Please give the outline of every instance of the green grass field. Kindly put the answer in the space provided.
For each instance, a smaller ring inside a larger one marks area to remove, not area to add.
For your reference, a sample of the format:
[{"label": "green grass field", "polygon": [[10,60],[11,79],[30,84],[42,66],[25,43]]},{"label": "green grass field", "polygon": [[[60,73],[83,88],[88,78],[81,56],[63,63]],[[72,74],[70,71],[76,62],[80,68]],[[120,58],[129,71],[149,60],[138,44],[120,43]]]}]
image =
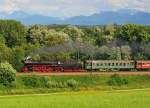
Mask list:
[{"label": "green grass field", "polygon": [[0,97],[0,108],[149,108],[150,106],[150,90],[132,90],[130,91],[119,91],[101,92],[88,92],[66,93],[51,94],[45,95],[41,95],[15,96],[8,96]]},{"label": "green grass field", "polygon": [[[42,80],[39,86],[34,87],[26,86],[23,82],[24,77],[29,78],[25,76],[23,76],[17,77],[16,82],[14,82],[11,86],[5,87],[0,85],[0,95],[5,95],[22,94],[32,94],[49,93],[61,92],[78,91],[88,91],[92,90],[103,91],[120,90],[137,89],[143,89],[150,88],[150,75],[138,75],[134,76],[122,76],[120,77],[125,78],[128,80],[128,84],[120,86],[112,85],[113,86],[108,85],[108,82],[110,78],[110,76],[51,76],[47,77],[49,81],[58,82],[56,83],[60,85],[55,87],[49,88],[45,86],[40,86],[43,84]],[[71,88],[67,86],[62,86],[62,84],[64,84],[71,79],[72,79],[78,82],[78,86],[75,88]],[[27,83],[30,85],[30,83],[35,84],[32,82]],[[38,77],[40,76],[35,76]],[[38,82],[37,80],[36,82]]]}]

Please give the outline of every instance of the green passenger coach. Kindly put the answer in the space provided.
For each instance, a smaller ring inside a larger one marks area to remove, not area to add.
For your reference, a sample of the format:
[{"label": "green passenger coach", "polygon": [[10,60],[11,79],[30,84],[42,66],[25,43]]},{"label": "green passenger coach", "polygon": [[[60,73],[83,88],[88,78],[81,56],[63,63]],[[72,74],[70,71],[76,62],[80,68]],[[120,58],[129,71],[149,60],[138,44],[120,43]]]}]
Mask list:
[{"label": "green passenger coach", "polygon": [[106,69],[131,69],[135,68],[135,61],[124,61],[110,60],[90,60],[86,61],[85,65],[85,69],[89,70],[93,70]]}]

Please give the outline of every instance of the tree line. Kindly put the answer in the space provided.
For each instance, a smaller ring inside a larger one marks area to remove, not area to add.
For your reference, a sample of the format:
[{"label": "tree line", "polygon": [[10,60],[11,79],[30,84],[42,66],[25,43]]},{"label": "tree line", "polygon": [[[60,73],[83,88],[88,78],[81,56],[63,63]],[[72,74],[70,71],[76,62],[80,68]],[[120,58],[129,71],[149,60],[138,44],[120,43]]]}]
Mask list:
[{"label": "tree line", "polygon": [[150,59],[150,26],[139,25],[133,24],[118,25],[114,24],[97,26],[86,26],[64,25],[32,25],[28,26],[24,25],[17,21],[13,20],[0,20],[0,62],[4,62],[6,61],[13,65],[14,68],[18,70],[23,66],[22,60],[29,56],[34,60],[69,60],[73,59],[77,60],[82,61],[89,59],[114,60],[139,60],[143,59],[146,60]]}]

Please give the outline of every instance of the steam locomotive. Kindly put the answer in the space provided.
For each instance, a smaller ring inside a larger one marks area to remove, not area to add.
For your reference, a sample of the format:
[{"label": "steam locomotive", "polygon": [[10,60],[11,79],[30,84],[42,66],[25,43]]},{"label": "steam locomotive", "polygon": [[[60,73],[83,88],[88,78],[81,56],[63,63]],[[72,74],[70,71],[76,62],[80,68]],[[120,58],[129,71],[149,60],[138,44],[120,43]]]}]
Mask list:
[{"label": "steam locomotive", "polygon": [[83,68],[83,67],[82,63],[78,63],[78,62],[73,60],[69,61],[61,62],[63,61],[32,61],[28,60],[24,62],[24,67],[20,70],[23,72],[41,72],[39,73],[44,72],[44,73],[48,72],[46,73],[53,72],[80,72],[84,71]]},{"label": "steam locomotive", "polygon": [[128,61],[116,60],[87,60],[84,62],[80,62],[73,60],[63,62],[61,61],[39,61],[25,60],[24,62],[24,66],[21,70],[21,72],[25,73],[32,72],[48,73],[53,72],[79,72],[92,71],[109,70],[130,70],[134,69],[139,70],[149,70],[150,68],[150,60],[145,61],[145,60],[136,61],[132,60]]}]

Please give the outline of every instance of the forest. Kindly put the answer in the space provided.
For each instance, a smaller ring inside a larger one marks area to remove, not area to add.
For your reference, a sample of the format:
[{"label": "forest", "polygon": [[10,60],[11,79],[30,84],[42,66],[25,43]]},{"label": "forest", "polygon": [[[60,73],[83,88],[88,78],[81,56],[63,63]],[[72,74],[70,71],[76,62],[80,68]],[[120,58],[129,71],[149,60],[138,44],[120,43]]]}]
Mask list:
[{"label": "forest", "polygon": [[28,25],[24,25],[17,21],[13,20],[0,20],[0,62],[4,62],[6,61],[12,65],[18,72],[23,65],[23,61],[26,57],[30,57],[34,60],[46,60],[44,61],[53,60],[58,60],[62,61],[69,60],[74,60],[83,61],[88,59],[107,60],[150,60],[150,26],[131,24],[118,25],[114,24],[106,25],[88,26],[66,25]]}]

